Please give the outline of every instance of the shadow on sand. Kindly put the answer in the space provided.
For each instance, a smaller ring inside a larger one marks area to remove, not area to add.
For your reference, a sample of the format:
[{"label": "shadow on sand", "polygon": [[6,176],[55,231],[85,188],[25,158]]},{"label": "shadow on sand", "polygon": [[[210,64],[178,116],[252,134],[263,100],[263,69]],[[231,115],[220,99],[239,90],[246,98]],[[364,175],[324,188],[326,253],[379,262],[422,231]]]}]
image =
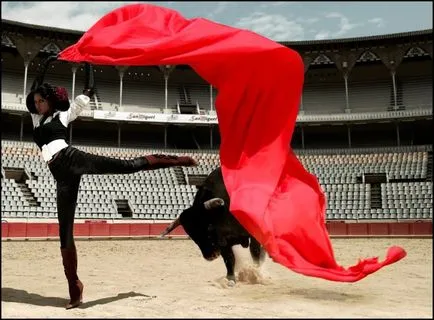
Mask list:
[{"label": "shadow on sand", "polygon": [[[40,306],[50,306],[55,307],[64,308],[66,304],[69,300],[67,299],[56,297],[48,297],[42,296],[38,294],[32,293],[28,293],[27,291],[18,289],[10,288],[1,288],[1,300],[5,302],[13,302],[29,304]],[[149,299],[155,298],[157,296],[152,296],[139,293],[131,292],[126,293],[120,293],[116,296],[98,299],[93,301],[84,301],[83,304],[78,307],[80,309],[84,309],[92,307],[97,305],[106,304],[119,300],[132,297],[145,297]]]},{"label": "shadow on sand", "polygon": [[362,295],[350,293],[345,293],[315,288],[309,288],[303,289],[299,288],[297,289],[291,289],[289,293],[290,295],[299,296],[308,299],[312,300],[325,301],[357,301],[364,300],[366,297]]}]

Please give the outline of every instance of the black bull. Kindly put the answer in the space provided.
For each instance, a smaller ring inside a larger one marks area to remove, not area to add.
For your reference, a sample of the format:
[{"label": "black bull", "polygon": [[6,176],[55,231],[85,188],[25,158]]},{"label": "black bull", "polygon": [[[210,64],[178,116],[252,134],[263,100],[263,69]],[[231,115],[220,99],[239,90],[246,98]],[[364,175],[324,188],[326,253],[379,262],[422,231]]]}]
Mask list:
[{"label": "black bull", "polygon": [[189,236],[199,247],[204,258],[210,261],[216,259],[221,253],[227,270],[227,279],[235,282],[234,268],[236,260],[231,246],[239,244],[245,248],[249,247],[250,253],[256,265],[260,265],[263,261],[265,257],[265,252],[261,245],[255,240],[229,211],[230,199],[224,184],[221,169],[220,167],[210,173],[203,183],[198,189],[192,206],[183,211],[179,216],[162,234],[162,236],[166,235],[176,228],[181,225]]}]

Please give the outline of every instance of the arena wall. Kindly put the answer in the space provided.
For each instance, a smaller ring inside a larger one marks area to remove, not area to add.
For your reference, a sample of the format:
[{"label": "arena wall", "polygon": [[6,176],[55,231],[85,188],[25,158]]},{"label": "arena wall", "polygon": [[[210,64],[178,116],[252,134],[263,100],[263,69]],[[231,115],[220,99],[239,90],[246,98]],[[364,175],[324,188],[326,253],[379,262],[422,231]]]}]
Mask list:
[{"label": "arena wall", "polygon": [[[432,237],[432,220],[430,221],[382,222],[376,222],[372,223],[366,222],[351,223],[345,222],[327,222],[326,225],[327,230],[331,237]],[[74,234],[77,239],[103,239],[126,238],[158,238],[169,224],[169,222],[133,222],[98,220],[86,220],[75,223]],[[2,240],[58,240],[58,226],[57,222],[36,221],[38,222],[2,222]],[[167,238],[187,238],[185,231],[180,227],[170,234]]]}]

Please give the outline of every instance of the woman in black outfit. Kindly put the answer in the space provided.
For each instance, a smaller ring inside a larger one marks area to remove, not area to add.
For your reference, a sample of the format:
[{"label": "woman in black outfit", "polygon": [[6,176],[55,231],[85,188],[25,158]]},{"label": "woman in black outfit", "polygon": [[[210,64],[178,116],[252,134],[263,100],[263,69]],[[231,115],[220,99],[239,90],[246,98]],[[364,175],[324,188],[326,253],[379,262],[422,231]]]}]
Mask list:
[{"label": "woman in black outfit", "polygon": [[74,218],[80,181],[82,174],[127,174],[145,170],[149,170],[179,166],[196,166],[196,162],[191,157],[160,155],[150,155],[139,157],[129,160],[124,160],[90,154],[79,150],[67,144],[67,128],[69,123],[76,119],[80,112],[89,105],[90,99],[93,93],[91,89],[84,90],[82,95],[77,96],[74,102],[69,102],[67,91],[63,88],[44,83],[29,93],[26,100],[26,104],[32,118],[34,130],[33,135],[34,140],[42,152],[43,159],[47,164],[57,184],[57,207],[62,259],[65,273],[68,283],[70,300],[65,309],[77,307],[82,301],[83,285],[77,275],[77,254],[73,236],[73,230]]}]

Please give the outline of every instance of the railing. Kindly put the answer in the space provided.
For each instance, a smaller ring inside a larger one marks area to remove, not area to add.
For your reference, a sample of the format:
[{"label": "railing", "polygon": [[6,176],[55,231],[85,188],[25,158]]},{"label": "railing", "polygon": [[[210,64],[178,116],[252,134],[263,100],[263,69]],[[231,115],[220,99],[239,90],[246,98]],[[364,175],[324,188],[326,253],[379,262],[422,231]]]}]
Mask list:
[{"label": "railing", "polygon": [[310,149],[295,149],[294,152],[298,155],[312,155],[343,154],[357,154],[380,153],[386,153],[409,152],[426,152],[432,150],[432,145],[416,145],[412,146],[408,146],[380,147],[358,148],[350,148],[352,149],[344,148]]},{"label": "railing", "polygon": [[111,201],[112,205],[115,210],[115,211],[118,215],[116,200],[115,202],[115,197],[111,197]]},{"label": "railing", "polygon": [[28,167],[24,166],[24,171],[29,179],[27,180],[32,180],[33,178],[31,172],[26,168]]},{"label": "railing", "polygon": [[297,120],[299,122],[318,122],[341,121],[353,121],[368,120],[387,119],[408,118],[419,117],[432,116],[433,112],[432,110],[432,106],[425,106],[427,107],[413,108],[408,110],[392,111],[378,111],[358,113],[349,113],[323,114],[325,115],[317,114],[310,114],[302,113],[298,115]]},{"label": "railing", "polygon": [[128,197],[127,199],[127,204],[132,214],[131,218],[132,220],[135,213],[135,204],[134,207],[130,199]]},{"label": "railing", "polygon": [[[374,112],[352,113],[321,114],[310,114],[300,113],[297,118],[297,122],[301,123],[324,122],[347,121],[373,120],[386,119],[390,119],[409,118],[433,116],[432,106],[425,106],[427,107],[413,108],[409,110],[392,111]],[[28,112],[26,107],[22,104],[14,102],[2,102],[2,109],[4,110]],[[83,110],[79,117],[93,117],[93,110]]]}]

